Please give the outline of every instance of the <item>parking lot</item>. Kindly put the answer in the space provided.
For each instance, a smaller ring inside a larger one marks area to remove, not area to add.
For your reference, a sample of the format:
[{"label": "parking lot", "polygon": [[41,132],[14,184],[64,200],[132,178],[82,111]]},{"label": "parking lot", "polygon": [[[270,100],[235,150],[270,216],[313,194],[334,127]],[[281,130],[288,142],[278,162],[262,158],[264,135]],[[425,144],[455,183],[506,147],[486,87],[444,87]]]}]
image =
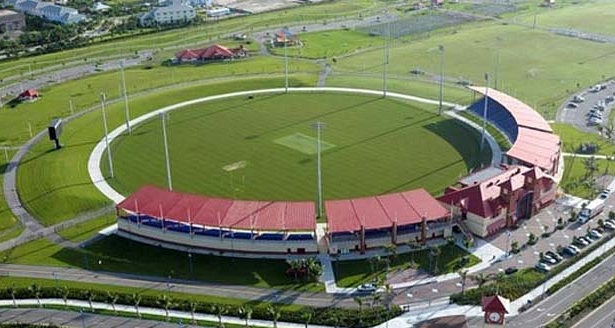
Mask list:
[{"label": "parking lot", "polygon": [[557,117],[557,121],[570,124],[583,131],[590,132],[595,132],[600,131],[600,126],[607,126],[610,124],[609,119],[610,112],[615,106],[615,81],[611,80],[600,84],[601,88],[596,88],[593,86],[585,90],[570,97],[561,107],[558,111]]}]

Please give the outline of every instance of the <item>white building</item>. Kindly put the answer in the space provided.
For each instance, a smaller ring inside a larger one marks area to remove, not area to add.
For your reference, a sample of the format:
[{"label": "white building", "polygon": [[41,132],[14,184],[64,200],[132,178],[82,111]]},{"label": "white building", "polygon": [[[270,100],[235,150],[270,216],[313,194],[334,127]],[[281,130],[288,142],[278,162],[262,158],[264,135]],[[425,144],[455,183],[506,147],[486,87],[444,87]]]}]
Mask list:
[{"label": "white building", "polygon": [[26,14],[43,18],[43,19],[64,24],[79,23],[87,18],[83,15],[78,13],[77,9],[57,5],[52,3],[35,0],[8,0],[6,4],[14,7],[15,10]]},{"label": "white building", "polygon": [[192,20],[196,17],[196,11],[192,6],[185,4],[178,0],[174,0],[169,6],[155,8],[139,17],[139,21],[142,26],[161,25],[193,21]]}]

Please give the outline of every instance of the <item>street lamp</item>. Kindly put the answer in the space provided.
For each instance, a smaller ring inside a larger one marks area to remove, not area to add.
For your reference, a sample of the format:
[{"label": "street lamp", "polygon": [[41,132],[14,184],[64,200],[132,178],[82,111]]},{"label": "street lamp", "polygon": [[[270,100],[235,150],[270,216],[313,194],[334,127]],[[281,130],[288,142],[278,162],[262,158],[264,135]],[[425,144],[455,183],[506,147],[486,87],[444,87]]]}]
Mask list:
[{"label": "street lamp", "polygon": [[110,174],[111,178],[114,178],[114,174],[112,158],[111,150],[110,148],[108,134],[108,127],[107,122],[105,105],[106,99],[106,95],[102,92],[100,96],[101,98],[101,107],[103,123],[104,130],[105,136],[105,143],[107,151],[107,154],[109,165]]},{"label": "street lamp", "polygon": [[323,213],[322,209],[323,205],[322,186],[322,178],[321,155],[321,130],[327,125],[323,122],[317,122],[313,123],[313,128],[315,128],[317,132],[317,201],[318,205],[317,212],[319,218],[323,218]]},{"label": "street lamp", "polygon": [[485,95],[483,113],[483,120],[481,137],[480,150],[482,151],[484,146],[486,129],[486,122],[488,103],[489,78],[489,74],[487,73],[486,72],[484,76],[485,80]]},{"label": "street lamp", "polygon": [[130,118],[128,102],[126,86],[125,74],[124,70],[125,62],[123,58],[120,63],[121,74],[122,82],[122,87],[123,95],[125,106],[125,117],[127,130],[130,135],[132,131],[130,124]]}]

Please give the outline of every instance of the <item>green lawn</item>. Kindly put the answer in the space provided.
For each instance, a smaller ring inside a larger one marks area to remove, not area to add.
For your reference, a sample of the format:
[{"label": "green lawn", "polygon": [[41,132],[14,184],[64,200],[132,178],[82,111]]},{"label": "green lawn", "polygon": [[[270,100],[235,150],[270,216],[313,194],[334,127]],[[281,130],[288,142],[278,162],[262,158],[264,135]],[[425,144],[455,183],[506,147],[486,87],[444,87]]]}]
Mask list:
[{"label": "green lawn", "polygon": [[562,181],[560,185],[565,192],[582,198],[591,199],[597,195],[600,191],[606,187],[602,185],[594,185],[592,182],[593,178],[603,175],[614,175],[615,163],[605,160],[596,160],[597,171],[592,175],[588,175],[585,163],[585,159],[581,158],[565,157],[565,170]]},{"label": "green lawn", "polygon": [[116,216],[114,212],[102,216],[98,218],[92,219],[87,221],[62,230],[58,231],[58,234],[63,238],[75,242],[82,242],[92,238],[96,236],[99,231],[115,223],[116,223]]},{"label": "green lawn", "polygon": [[[351,54],[353,52],[371,48],[382,48],[384,45],[384,38],[376,36],[369,36],[362,32],[351,30],[330,30],[332,31],[305,33],[300,36],[303,46],[289,47],[286,50],[289,57],[297,56],[307,58],[329,58]],[[284,47],[278,48],[271,48],[270,51],[275,54],[282,56],[284,55]]]},{"label": "green lawn", "polygon": [[[53,146],[48,140],[44,140],[35,146],[21,163],[18,171],[17,184],[21,199],[28,211],[40,219],[43,224],[50,225],[73,217],[83,212],[101,208],[109,202],[91,183],[87,169],[87,161],[94,146],[103,137],[101,112],[95,110],[66,125],[62,142],[66,146],[58,151],[53,151]],[[134,117],[158,108],[185,100],[211,95],[241,90],[247,90],[280,86],[284,84],[282,78],[271,77],[262,79],[252,79],[248,78],[235,81],[211,81],[210,83],[178,89],[169,90],[146,96],[140,96],[131,100],[131,113]],[[120,125],[124,119],[123,104],[108,105],[108,119],[110,129]],[[291,79],[291,84],[295,86],[314,85],[314,76],[297,75]]]},{"label": "green lawn", "polygon": [[580,145],[586,142],[590,142],[598,145],[598,151],[596,154],[612,156],[615,155],[615,144],[611,143],[606,139],[595,133],[589,133],[580,131],[570,125],[559,123],[555,123],[551,125],[555,133],[560,136],[565,152],[573,153],[576,152]]},{"label": "green lawn", "polygon": [[[311,138],[316,136],[311,124],[318,119],[328,125],[323,132],[323,185],[325,198],[334,199],[386,193],[422,187],[434,194],[439,194],[461,175],[480,165],[478,144],[475,132],[455,120],[437,116],[434,105],[396,101],[372,96],[328,93],[314,94],[262,95],[249,99],[242,97],[194,105],[171,112],[167,131],[174,190],[241,199],[309,200],[314,198],[316,174],[313,139],[310,145],[288,141],[298,134]],[[166,179],[160,122],[157,118],[137,126],[133,135],[123,137],[112,144],[115,178],[108,181],[121,192],[129,194],[145,184],[166,185]],[[245,167],[231,171],[226,168],[240,162]],[[107,161],[102,161],[103,170],[107,168]],[[483,161],[491,157],[486,152]],[[280,145],[280,139],[287,142]]]},{"label": "green lawn", "polygon": [[[46,128],[52,118],[69,116],[71,113],[69,104],[71,100],[75,112],[100,104],[100,93],[105,92],[108,99],[119,98],[121,79],[119,71],[113,71],[90,76],[41,89],[42,98],[35,102],[19,104],[12,108],[6,105],[0,109],[0,144],[19,145],[30,138],[28,124],[31,124],[33,131],[37,132]],[[283,73],[284,62],[281,58],[265,57],[255,57],[231,62],[215,63],[197,66],[192,65],[165,66],[157,64],[150,68],[142,66],[126,69],[126,86],[130,96],[139,92],[165,86],[174,87],[180,87],[182,83],[211,81],[217,78],[240,79],[250,75],[258,74],[264,77]],[[296,73],[314,74],[321,69],[315,64],[304,61],[292,60],[289,63],[289,72]],[[130,107],[141,105],[130,99],[129,103]]]},{"label": "green lawn", "polygon": [[136,242],[116,236],[110,236],[82,249],[63,248],[44,239],[39,239],[0,253],[0,258],[6,263],[86,268],[96,271],[120,272],[165,277],[172,273],[173,278],[188,279],[193,279],[215,283],[252,286],[256,287],[299,290],[304,291],[321,291],[323,287],[319,284],[313,283],[296,283],[284,274],[288,266],[284,260],[246,259],[192,254],[193,273],[191,278],[190,273],[189,257],[187,253],[151,246]]},{"label": "green lawn", "polygon": [[[445,33],[436,33],[431,37],[407,43],[398,43],[390,50],[389,73],[393,75],[409,75],[410,70],[417,68],[436,74],[439,72],[440,60],[437,49],[440,44],[445,47],[444,74],[450,77],[462,77],[479,85],[483,84],[485,71],[490,72],[492,77],[492,87],[497,53],[499,48],[500,62],[498,76],[498,88],[520,99],[544,114],[549,118],[554,116],[556,108],[571,92],[592,84],[606,76],[615,75],[615,66],[611,65],[615,56],[611,45],[555,35],[547,32],[510,25],[497,25],[493,23],[468,24]],[[382,70],[382,50],[377,49],[338,59],[333,65],[334,72],[365,72],[379,74]]]},{"label": "green lawn", "polygon": [[[372,271],[371,267],[368,260],[352,260],[348,261],[341,261],[338,263],[333,263],[337,285],[341,287],[355,287],[363,283],[370,282],[379,278],[384,279],[386,275],[386,268],[382,267],[377,270]],[[468,256],[469,262],[465,267],[470,267],[480,262],[480,259],[472,255],[455,245],[446,245],[441,247],[441,254],[438,260],[438,274],[442,274],[454,272],[460,269],[460,262],[463,256]],[[421,250],[416,252],[400,254],[393,259],[391,259],[390,272],[407,269],[411,260],[418,264],[420,270],[430,270],[429,250]],[[432,262],[432,268],[436,264]]]}]

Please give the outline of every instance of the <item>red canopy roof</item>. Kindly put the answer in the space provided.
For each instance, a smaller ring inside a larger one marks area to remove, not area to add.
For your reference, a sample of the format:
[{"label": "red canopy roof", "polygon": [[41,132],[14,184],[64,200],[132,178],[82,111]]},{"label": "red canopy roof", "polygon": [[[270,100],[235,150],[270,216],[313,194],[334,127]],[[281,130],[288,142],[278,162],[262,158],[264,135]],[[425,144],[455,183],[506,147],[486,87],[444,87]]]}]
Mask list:
[{"label": "red canopy roof", "polygon": [[283,202],[235,200],[208,197],[176,192],[152,186],[144,186],[117,205],[118,209],[164,219],[213,227],[235,228],[249,230],[314,230],[316,226],[315,211],[313,202]]},{"label": "red canopy roof", "polygon": [[498,295],[492,296],[486,296],[482,298],[481,303],[483,311],[488,312],[509,313],[509,300]]},{"label": "red canopy roof", "polygon": [[554,134],[520,127],[517,139],[511,148],[506,152],[507,156],[514,158],[526,163],[531,164],[544,169],[548,172],[552,172],[560,154],[560,138]]},{"label": "red canopy roof", "polygon": [[220,45],[216,44],[205,48],[197,49],[186,49],[176,53],[176,58],[184,61],[195,60],[211,59],[218,58],[229,58],[234,56],[234,52],[232,50]]},{"label": "red canopy roof", "polygon": [[396,222],[398,226],[412,224],[421,222],[423,216],[429,221],[440,219],[449,215],[448,211],[423,188],[410,191],[384,195],[342,200],[327,201],[325,205],[330,233],[360,231],[362,226],[367,230],[389,228]]},{"label": "red canopy roof", "polygon": [[24,91],[20,94],[20,97],[37,97],[39,96],[39,92],[37,90],[33,89],[28,89]]}]

